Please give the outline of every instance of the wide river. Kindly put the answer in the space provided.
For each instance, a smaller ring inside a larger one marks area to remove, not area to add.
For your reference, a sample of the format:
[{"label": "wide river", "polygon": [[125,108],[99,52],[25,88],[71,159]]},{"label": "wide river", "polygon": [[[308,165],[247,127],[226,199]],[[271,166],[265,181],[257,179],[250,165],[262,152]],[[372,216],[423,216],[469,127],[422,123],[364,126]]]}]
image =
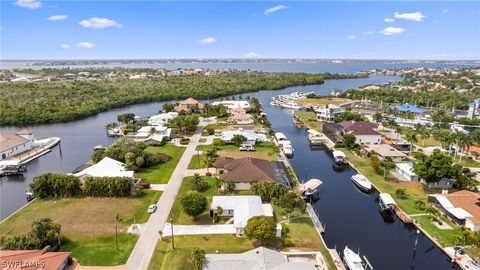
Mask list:
[{"label": "wide river", "polygon": [[[308,144],[306,129],[296,128],[292,121],[292,111],[275,108],[269,105],[270,98],[275,95],[290,93],[296,91],[311,91],[326,95],[334,88],[347,89],[374,83],[381,83],[400,79],[392,76],[373,75],[366,79],[329,80],[321,85],[290,87],[282,90],[257,92],[242,95],[256,97],[263,103],[273,129],[284,133],[292,142],[296,155],[291,161],[293,168],[301,180],[308,174],[308,178],[319,178],[324,182],[321,187],[320,198],[314,205],[320,219],[326,226],[325,241],[330,248],[336,247],[339,252],[347,245],[354,250],[360,250],[361,254],[367,256],[375,269],[448,269],[453,268],[447,257],[424,236],[420,233],[416,257],[413,252],[416,235],[415,230],[396,219],[391,223],[386,223],[378,211],[377,198],[378,194],[374,192],[368,195],[357,190],[349,178],[356,172],[351,168],[341,171],[333,171],[331,152],[324,150],[311,150]],[[0,218],[4,219],[26,203],[25,191],[35,175],[48,172],[68,173],[89,160],[94,146],[99,144],[108,145],[116,140],[105,136],[104,124],[115,121],[118,114],[132,112],[140,116],[149,116],[157,113],[161,107],[162,102],[146,104],[139,104],[108,111],[80,120],[57,124],[29,126],[37,138],[56,136],[61,137],[61,143],[49,153],[28,164],[28,170],[23,177],[9,177],[0,179]],[[327,70],[318,68],[315,72],[344,72],[343,68],[337,71],[329,66]],[[10,132],[20,129],[15,127],[2,127],[0,132]],[[350,72],[365,70],[365,65],[359,65],[354,69],[347,67]],[[331,64],[339,67],[343,65]]]}]

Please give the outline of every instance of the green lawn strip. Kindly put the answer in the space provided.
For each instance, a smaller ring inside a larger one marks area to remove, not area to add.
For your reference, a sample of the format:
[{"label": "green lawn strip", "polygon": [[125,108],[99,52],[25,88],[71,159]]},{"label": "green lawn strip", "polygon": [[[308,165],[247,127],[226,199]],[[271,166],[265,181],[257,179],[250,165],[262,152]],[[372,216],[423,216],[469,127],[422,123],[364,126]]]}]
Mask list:
[{"label": "green lawn strip", "polygon": [[99,237],[92,237],[83,239],[80,241],[71,241],[61,246],[61,251],[70,251],[72,256],[78,260],[81,265],[108,266],[125,264],[137,240],[138,236],[125,233],[120,233],[118,236],[118,249],[116,251],[115,236]]},{"label": "green lawn strip", "polygon": [[[0,237],[11,237],[29,232],[33,221],[43,218],[49,218],[62,226],[61,235],[67,239],[62,245],[62,250],[72,252],[73,257],[77,258],[84,265],[116,265],[125,263],[138,237],[126,234],[128,226],[134,222],[145,222],[148,218],[147,209],[149,204],[157,202],[162,192],[147,190],[141,197],[123,198],[74,198],[41,200],[37,199],[8,219],[0,224]],[[115,251],[115,217],[118,212],[120,219],[118,226],[120,251]]]},{"label": "green lawn strip", "polygon": [[188,166],[188,169],[199,169],[206,168],[205,161],[205,156],[202,154],[195,154],[197,155],[193,155]]},{"label": "green lawn strip", "polygon": [[157,152],[162,152],[168,154],[172,158],[165,163],[143,169],[136,173],[136,177],[138,177],[150,183],[155,184],[166,184],[169,180],[179,161],[182,156],[185,149],[184,147],[178,147],[172,144],[168,144],[158,147],[148,147],[146,151]]},{"label": "green lawn strip", "polygon": [[430,138],[423,140],[425,139],[419,138],[418,137],[418,142],[416,143],[418,146],[425,147],[430,147],[439,146],[441,145],[440,142],[434,139],[433,136],[428,137]]},{"label": "green lawn strip", "polygon": [[464,251],[473,258],[477,261],[480,261],[480,248],[474,247],[466,247],[468,248],[464,248]]},{"label": "green lawn strip", "polygon": [[423,229],[428,232],[428,234],[434,238],[443,246],[451,246],[458,245],[456,238],[460,231],[458,227],[446,218],[444,217],[439,217],[443,222],[449,224],[453,229],[441,229],[436,226],[433,222],[431,215],[425,215],[423,216],[415,216],[414,219],[417,220]]},{"label": "green lawn strip", "polygon": [[190,235],[188,236],[177,236],[174,238],[175,242],[175,250],[172,250],[171,242],[171,238],[165,238],[158,242],[148,268],[150,270],[171,270],[184,269],[186,270],[195,269],[192,261],[191,260],[191,252],[195,247],[205,250],[206,253],[230,253],[241,253],[254,248],[253,242],[244,237],[237,237],[233,235]]},{"label": "green lawn strip", "polygon": [[464,167],[479,168],[480,166],[480,162],[472,159],[470,158],[463,157],[461,162],[458,163]]},{"label": "green lawn strip", "polygon": [[323,128],[323,124],[321,121],[317,121],[316,114],[315,112],[295,112],[295,116],[296,116],[309,128],[315,130],[319,132],[322,132]]}]

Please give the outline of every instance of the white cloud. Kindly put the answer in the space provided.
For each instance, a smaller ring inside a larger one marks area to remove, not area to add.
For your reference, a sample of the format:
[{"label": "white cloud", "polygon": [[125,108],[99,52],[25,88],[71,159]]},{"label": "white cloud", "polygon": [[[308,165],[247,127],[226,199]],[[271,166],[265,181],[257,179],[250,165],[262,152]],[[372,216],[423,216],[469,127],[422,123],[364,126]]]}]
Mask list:
[{"label": "white cloud", "polygon": [[363,35],[372,35],[376,32],[373,30],[371,31],[367,31],[363,32]]},{"label": "white cloud", "polygon": [[76,47],[79,48],[85,48],[87,49],[95,47],[96,45],[92,43],[88,42],[80,42],[76,44]]},{"label": "white cloud", "polygon": [[211,44],[217,42],[217,39],[214,37],[205,37],[207,38],[203,38],[197,41],[198,43],[203,44]]},{"label": "white cloud", "polygon": [[14,2],[14,4],[20,7],[22,7],[32,9],[36,9],[41,7],[41,3],[40,1],[32,0],[16,0],[16,2]]},{"label": "white cloud", "polygon": [[443,8],[442,13],[448,13],[450,11],[448,9],[444,9]]},{"label": "white cloud", "polygon": [[279,11],[285,9],[289,8],[288,7],[283,5],[279,5],[272,7],[265,10],[264,13],[266,15]]},{"label": "white cloud", "polygon": [[422,12],[404,13],[403,13],[395,12],[394,15],[395,18],[400,19],[415,21],[419,21],[417,22],[424,21],[422,20],[426,17]]},{"label": "white cloud", "polygon": [[58,21],[67,19],[69,17],[66,15],[51,15],[53,16],[49,16],[47,19],[47,20],[52,21]]},{"label": "white cloud", "polygon": [[84,27],[87,28],[100,29],[104,28],[113,27],[121,28],[121,24],[120,24],[113,20],[106,18],[92,17],[92,18],[80,21],[79,24]]},{"label": "white cloud", "polygon": [[390,36],[393,35],[400,34],[406,31],[406,29],[398,27],[388,27],[378,32],[381,34]]},{"label": "white cloud", "polygon": [[395,19],[387,17],[387,18],[384,19],[384,22],[389,23],[396,21],[395,20]]},{"label": "white cloud", "polygon": [[345,39],[353,40],[357,37],[354,35],[349,35],[345,37],[347,38]]},{"label": "white cloud", "polygon": [[249,52],[244,55],[245,57],[250,58],[254,58],[258,56],[258,54],[252,51],[253,52]]},{"label": "white cloud", "polygon": [[72,47],[68,44],[62,44],[59,46],[63,49],[69,49]]}]

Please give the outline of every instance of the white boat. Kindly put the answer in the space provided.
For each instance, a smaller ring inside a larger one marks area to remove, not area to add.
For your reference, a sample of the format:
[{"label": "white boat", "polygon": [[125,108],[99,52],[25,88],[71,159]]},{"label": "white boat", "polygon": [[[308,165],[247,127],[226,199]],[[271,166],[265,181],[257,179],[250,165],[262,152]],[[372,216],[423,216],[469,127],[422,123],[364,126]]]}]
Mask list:
[{"label": "white boat", "polygon": [[283,133],[279,132],[278,132],[274,134],[274,136],[278,145],[280,146],[284,144],[291,144],[291,143],[288,139]]},{"label": "white boat", "polygon": [[323,183],[321,180],[317,179],[311,179],[306,182],[302,184],[299,185],[299,189],[303,198],[307,198],[313,195],[317,192],[319,186]]},{"label": "white boat", "polygon": [[287,157],[292,157],[294,154],[294,150],[291,144],[288,144],[284,143],[286,144],[282,144],[282,150]]},{"label": "white boat", "polygon": [[337,165],[342,165],[346,163],[346,155],[341,151],[336,150],[332,152],[334,153],[333,154],[334,160]]},{"label": "white boat", "polygon": [[356,174],[351,177],[351,180],[362,190],[367,192],[371,190],[372,186],[371,182],[364,176],[361,174]]},{"label": "white boat", "polygon": [[388,211],[392,212],[395,211],[396,205],[396,203],[390,194],[386,193],[380,193],[379,196],[379,205],[382,211]]},{"label": "white boat", "polygon": [[365,256],[363,261],[360,255],[354,252],[346,246],[343,252],[344,258],[343,256],[346,266],[351,270],[365,270],[369,269],[373,270],[373,268]]},{"label": "white boat", "polygon": [[283,108],[290,109],[298,110],[302,108],[301,107],[295,103],[293,102],[289,102],[285,103],[279,105]]}]

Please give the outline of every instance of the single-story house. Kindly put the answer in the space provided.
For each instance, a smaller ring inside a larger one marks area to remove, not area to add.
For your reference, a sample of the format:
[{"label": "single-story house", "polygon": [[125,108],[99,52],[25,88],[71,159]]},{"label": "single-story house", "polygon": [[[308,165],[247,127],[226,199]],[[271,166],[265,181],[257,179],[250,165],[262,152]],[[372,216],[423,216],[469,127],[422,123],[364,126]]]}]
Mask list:
[{"label": "single-story house", "polygon": [[157,125],[159,126],[144,126],[139,129],[133,136],[134,140],[144,142],[148,145],[153,145],[161,143],[166,140],[170,139],[171,135],[171,128],[161,125]]},{"label": "single-story house", "polygon": [[380,144],[376,145],[370,145],[364,149],[368,152],[371,153],[378,155],[379,159],[383,161],[387,159],[388,158],[392,159],[392,161],[396,162],[401,161],[407,158],[407,155],[386,144]]},{"label": "single-story house", "polygon": [[455,180],[451,178],[445,177],[440,180],[440,181],[433,183],[428,183],[422,179],[421,182],[426,185],[430,188],[434,188],[443,189],[447,190],[452,188],[455,182]]},{"label": "single-story house", "polygon": [[212,103],[212,105],[221,105],[225,107],[229,110],[236,108],[241,108],[246,110],[250,108],[250,104],[248,101],[240,100],[226,100],[222,101],[217,101]]},{"label": "single-story house", "polygon": [[47,252],[43,250],[0,250],[0,261],[1,269],[10,269],[14,270],[27,269],[58,270],[62,270],[67,268],[68,264],[69,252]]},{"label": "single-story house", "polygon": [[259,134],[252,130],[242,129],[244,128],[239,128],[239,129],[231,131],[222,131],[221,134],[221,140],[227,143],[230,143],[235,135],[239,135],[244,136],[247,140],[243,143],[250,144],[254,144],[258,142],[262,142],[267,141],[267,136],[264,134]]},{"label": "single-story house", "polygon": [[409,181],[417,181],[419,180],[419,176],[413,172],[413,163],[409,162],[405,163],[399,163],[395,164],[396,168],[396,171],[400,176]]},{"label": "single-story house", "polygon": [[248,251],[237,254],[206,254],[202,267],[203,270],[223,270],[227,269],[232,270],[290,270],[317,270],[317,268],[311,261],[301,260],[297,257],[291,259],[288,254],[284,254],[274,250],[263,247],[259,247]]},{"label": "single-story house", "polygon": [[229,117],[227,121],[232,123],[241,124],[253,124],[254,122],[252,117],[251,116],[251,115],[244,113],[236,113]]},{"label": "single-story house", "polygon": [[189,98],[185,100],[180,102],[179,103],[174,109],[175,112],[183,112],[187,113],[196,112],[203,112],[204,106],[205,105],[192,98]]},{"label": "single-story house", "polygon": [[163,113],[149,117],[148,124],[154,126],[162,125],[166,125],[169,121],[177,117],[178,116],[178,112],[170,112],[166,113]]},{"label": "single-story house", "polygon": [[381,144],[381,134],[373,129],[377,127],[374,123],[369,122],[357,121],[351,121],[346,121],[338,123],[343,127],[343,134],[353,134],[356,138],[356,143],[360,145],[367,144]]},{"label": "single-story house", "polygon": [[224,183],[222,188],[225,188],[231,182],[235,183],[235,190],[250,190],[251,184],[254,182],[261,182],[263,181],[273,183],[280,183],[290,188],[291,179],[287,169],[283,162],[275,161],[271,161],[248,157],[236,159],[231,158],[220,157],[215,162],[213,166],[217,169],[222,169],[226,172],[220,176]]},{"label": "single-story house", "polygon": [[[210,215],[213,216],[217,210],[218,207],[221,207],[223,211],[221,216],[229,217],[233,217],[233,223],[236,230],[236,236],[243,236],[245,228],[249,219],[255,216],[268,216],[273,217],[273,209],[271,204],[262,204],[260,196],[213,196],[211,205],[210,210]],[[280,228],[277,228],[277,236],[281,238],[281,225]]]},{"label": "single-story house", "polygon": [[442,194],[437,194],[429,195],[428,201],[433,204],[453,220],[459,224],[463,225],[473,231],[480,230],[480,194],[471,191],[461,190],[463,191],[454,192],[450,194],[440,195]]},{"label": "single-story house", "polygon": [[125,166],[124,163],[115,160],[105,156],[102,160],[95,164],[86,168],[81,171],[74,174],[75,176],[79,177],[82,182],[85,177],[89,176],[94,177],[125,177],[134,178],[134,171],[129,171],[125,170]]}]

